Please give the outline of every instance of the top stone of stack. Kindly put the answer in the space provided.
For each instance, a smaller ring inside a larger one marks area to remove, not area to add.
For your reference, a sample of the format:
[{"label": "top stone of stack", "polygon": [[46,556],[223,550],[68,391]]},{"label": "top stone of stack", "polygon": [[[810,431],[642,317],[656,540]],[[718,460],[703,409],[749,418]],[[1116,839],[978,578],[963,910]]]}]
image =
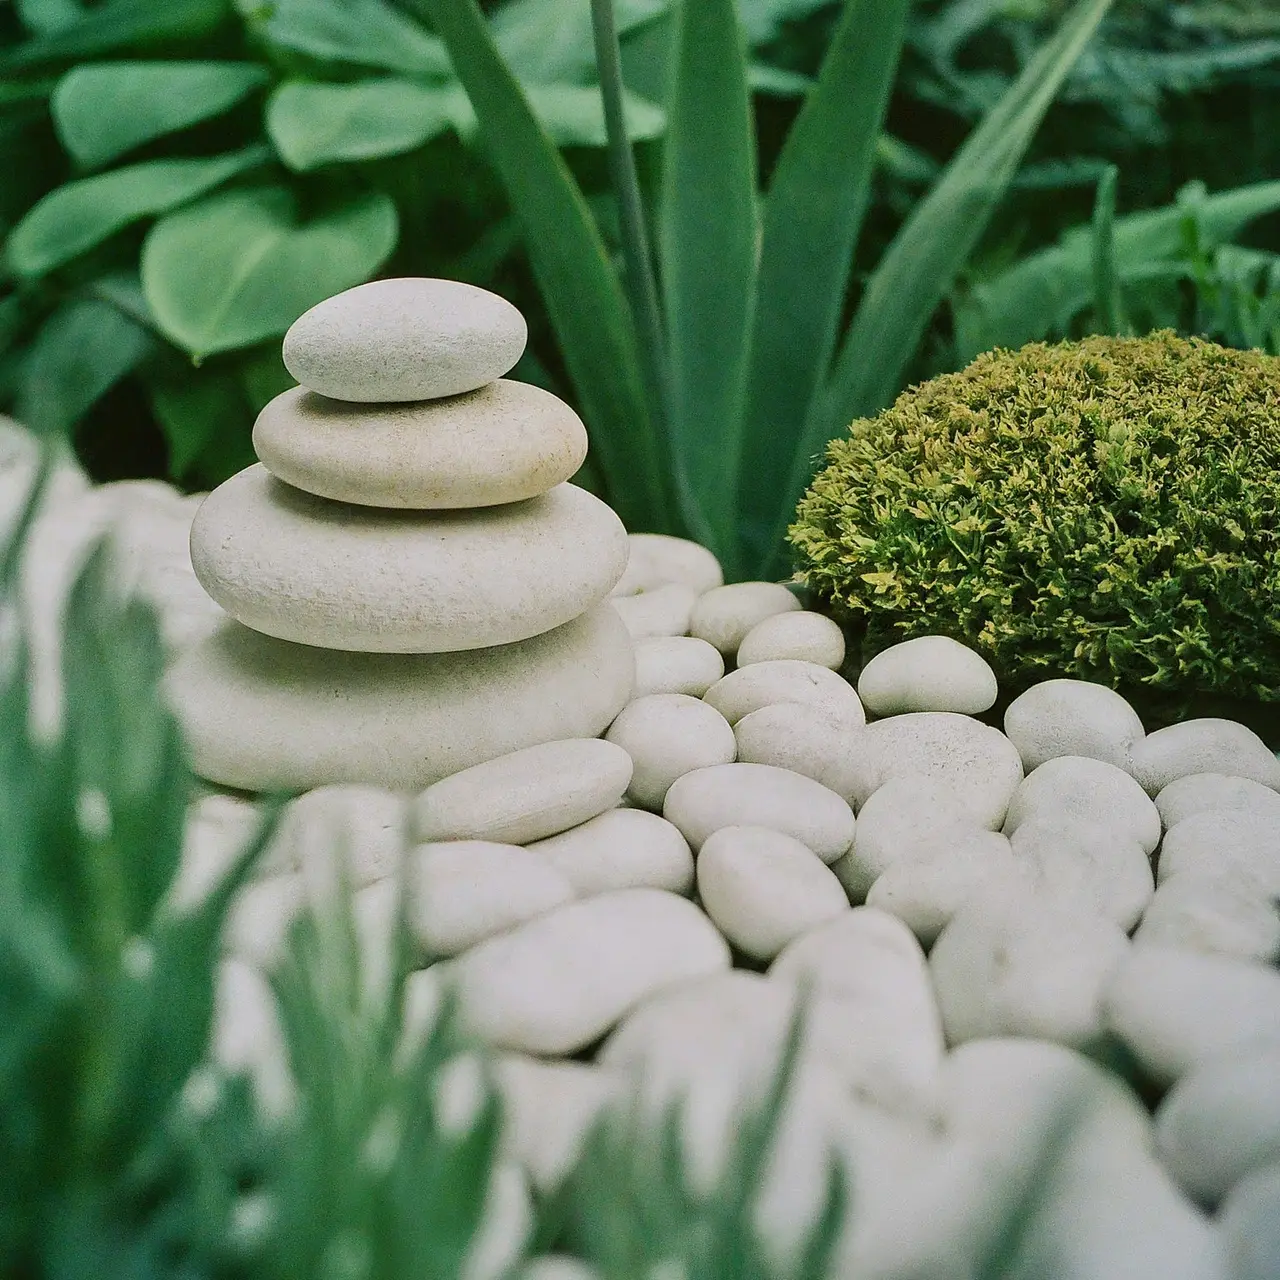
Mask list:
[{"label": "top stone of stack", "polygon": [[586,427],[567,404],[540,388],[502,378],[523,353],[528,330],[520,313],[502,298],[474,286],[447,280],[410,278],[371,282],[327,299],[299,317],[286,335],[283,348],[286,367],[302,385],[277,397],[262,411],[254,429],[254,448],[263,465],[281,481],[320,497],[361,506],[421,510],[471,509],[514,503],[549,492],[576,472],[587,452]]},{"label": "top stone of stack", "polygon": [[345,291],[312,307],[292,325],[284,339],[282,354],[287,371],[304,387],[330,398],[363,404],[436,399],[476,390],[506,374],[522,356],[527,340],[527,326],[519,310],[497,295],[462,282],[427,278],[403,278],[371,282]]}]

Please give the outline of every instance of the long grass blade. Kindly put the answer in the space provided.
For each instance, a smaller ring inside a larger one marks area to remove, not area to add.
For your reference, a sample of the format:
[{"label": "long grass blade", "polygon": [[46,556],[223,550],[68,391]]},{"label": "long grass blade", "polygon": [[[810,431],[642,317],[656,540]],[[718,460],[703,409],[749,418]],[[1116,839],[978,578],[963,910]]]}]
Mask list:
[{"label": "long grass blade", "polygon": [[782,514],[774,533],[775,565],[780,567],[783,537],[789,515],[813,473],[816,458],[827,441],[842,431],[853,419],[876,412],[891,400],[933,313],[977,243],[1062,82],[1109,9],[1113,0],[1080,0],[1051,39],[1047,41],[949,163],[940,181],[913,211],[870,278],[849,331],[842,344],[830,380],[816,398],[799,439],[790,475],[782,496]]},{"label": "long grass blade", "polygon": [[778,483],[791,468],[794,444],[812,399],[826,375],[837,340],[852,261],[869,198],[880,136],[904,37],[908,0],[847,0],[814,88],[809,94],[781,152],[763,208],[762,239],[749,361],[739,501],[750,560],[758,559],[777,518]]},{"label": "long grass blade", "polygon": [[745,393],[744,374],[754,286],[757,239],[755,150],[744,41],[734,0],[683,0],[678,10],[674,36],[674,69],[668,113],[658,240],[672,386],[672,439],[709,528],[712,546],[733,573],[737,467]]},{"label": "long grass blade", "polygon": [[1118,166],[1109,165],[1098,185],[1091,226],[1092,232],[1092,269],[1098,332],[1114,335],[1120,332],[1122,323],[1120,312],[1121,303],[1116,264],[1115,233],[1116,194],[1118,175]]},{"label": "long grass blade", "polygon": [[678,532],[660,440],[655,433],[640,373],[635,331],[620,286],[590,212],[569,170],[532,112],[518,83],[499,55],[475,0],[415,0],[415,7],[427,14],[445,45],[476,114],[487,150],[524,232],[531,263],[591,435],[596,458],[605,474],[609,499],[629,529]]}]

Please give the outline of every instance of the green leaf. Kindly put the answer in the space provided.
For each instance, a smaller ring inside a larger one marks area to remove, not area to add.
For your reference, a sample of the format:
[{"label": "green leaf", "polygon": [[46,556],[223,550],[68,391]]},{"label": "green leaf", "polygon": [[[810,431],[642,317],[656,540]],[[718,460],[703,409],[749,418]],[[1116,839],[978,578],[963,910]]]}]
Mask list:
[{"label": "green leaf", "polygon": [[203,455],[210,450],[224,433],[237,432],[247,435],[252,422],[243,390],[233,371],[205,369],[193,372],[180,381],[156,381],[149,389],[152,409],[164,433],[169,450],[168,471],[174,477],[184,477]]},{"label": "green leaf", "polygon": [[[549,4],[544,0],[512,0],[495,11],[489,25],[497,49],[511,71],[525,84],[592,83],[596,77],[596,62],[589,3]],[[614,0],[615,24],[621,38],[662,17],[670,7],[670,0]]]},{"label": "green leaf", "polygon": [[[1026,257],[997,277],[974,284],[953,301],[957,352],[965,363],[981,351],[997,346],[1014,349],[1056,331],[1064,331],[1072,319],[1091,304],[1093,293],[1091,228],[1084,226],[1069,230],[1056,245]],[[1183,227],[1186,214],[1181,202],[1117,219],[1113,227],[1116,276],[1123,285],[1161,264],[1168,265],[1184,256]],[[1211,251],[1233,239],[1253,220],[1280,208],[1280,182],[1265,182],[1206,196],[1196,207],[1202,249]]]},{"label": "green leaf", "polygon": [[0,56],[0,73],[55,62],[90,58],[122,48],[134,51],[149,46],[181,40],[194,40],[208,36],[220,26],[229,14],[228,0],[164,0],[112,0],[89,10],[74,24],[47,35],[35,38]]},{"label": "green leaf", "polygon": [[153,350],[153,337],[114,307],[95,298],[67,302],[52,314],[36,337],[24,371],[17,407],[18,418],[38,433],[67,432],[101,396],[142,361]]},{"label": "green leaf", "polygon": [[334,84],[294,81],[280,86],[267,103],[266,120],[268,134],[284,162],[294,171],[307,171],[327,164],[366,160],[411,151],[452,126],[466,100],[460,89],[435,87],[389,78]]},{"label": "green leaf", "polygon": [[63,144],[78,163],[92,168],[102,165],[142,144],[224,112],[268,80],[267,70],[255,64],[240,62],[147,62],[119,61],[73,67],[59,82],[50,102],[56,129]]},{"label": "green leaf", "polygon": [[398,219],[393,201],[381,191],[356,194],[331,203],[309,219],[301,216],[293,190],[272,186],[228,191],[165,217],[150,230],[142,248],[141,271],[144,292],[161,332],[198,359],[216,352],[242,348],[283,333],[299,315],[323,299],[369,279],[395,247]]},{"label": "green leaf", "polygon": [[[740,508],[746,529],[768,535],[777,520],[778,479],[791,468],[795,441],[814,396],[826,377],[839,333],[852,262],[880,153],[881,130],[895,76],[906,23],[908,0],[849,0],[834,34],[817,83],[788,134],[764,204],[762,242],[747,387],[744,448],[739,479]],[[772,550],[758,543],[749,549],[755,558]]]},{"label": "green leaf", "polygon": [[27,276],[41,276],[90,249],[137,220],[167,212],[198,197],[235,176],[269,161],[270,152],[259,144],[209,159],[183,159],[148,161],[63,185],[40,200],[12,231],[6,244],[6,257],[14,271]]},{"label": "green leaf", "polygon": [[451,77],[448,58],[441,43],[391,5],[375,0],[278,0],[264,28],[267,39],[276,45],[325,61],[380,68],[408,76],[446,82]]},{"label": "green leaf", "polygon": [[[559,146],[603,147],[608,142],[600,90],[596,87],[570,84],[529,84],[523,86],[524,97],[550,139]],[[624,121],[628,138],[634,141],[650,139],[660,136],[666,124],[665,114],[660,108],[632,93],[625,93],[623,99]],[[456,125],[463,140],[469,140],[478,129],[474,112],[464,95],[457,103]]]},{"label": "green leaf", "polygon": [[85,10],[77,0],[15,0],[15,8],[24,27],[39,35],[48,35],[68,28],[83,18]]},{"label": "green leaf", "polygon": [[611,502],[630,529],[673,530],[667,475],[640,379],[633,325],[601,237],[577,185],[498,54],[474,0],[419,0],[446,44],[478,118],[489,153],[523,229],[533,268],[591,435],[596,457],[607,477]]},{"label": "green leaf", "polygon": [[716,552],[733,566],[737,475],[745,392],[745,366],[755,284],[757,239],[755,147],[743,41],[733,0],[683,0],[677,15],[674,73],[663,162],[663,182],[657,242],[664,297],[671,382],[673,443],[686,468],[691,490],[714,535]]},{"label": "green leaf", "polygon": [[828,382],[816,397],[797,444],[791,473],[781,495],[779,520],[769,544],[775,549],[771,567],[780,566],[786,525],[814,469],[814,461],[827,441],[841,433],[852,420],[874,413],[890,401],[932,315],[983,232],[1057,90],[1110,7],[1112,0],[1080,0],[1053,36],[1024,67],[1022,73],[951,160],[939,182],[914,209],[871,276]]}]

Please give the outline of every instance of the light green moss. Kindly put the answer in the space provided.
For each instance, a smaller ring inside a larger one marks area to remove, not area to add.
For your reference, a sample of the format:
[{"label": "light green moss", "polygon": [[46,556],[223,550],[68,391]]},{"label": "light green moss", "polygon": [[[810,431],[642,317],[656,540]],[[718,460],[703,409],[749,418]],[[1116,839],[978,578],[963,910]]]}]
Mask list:
[{"label": "light green moss", "polygon": [[850,436],[829,445],[827,463],[800,504],[790,535],[803,581],[841,618],[865,628],[864,654],[916,635],[940,631],[979,649],[1011,689],[1060,674],[1179,696],[1201,694],[1265,701],[1280,700],[1280,359],[1162,332],[1143,339],[1105,337],[984,354],[964,370],[912,388],[879,416],[854,422]]}]

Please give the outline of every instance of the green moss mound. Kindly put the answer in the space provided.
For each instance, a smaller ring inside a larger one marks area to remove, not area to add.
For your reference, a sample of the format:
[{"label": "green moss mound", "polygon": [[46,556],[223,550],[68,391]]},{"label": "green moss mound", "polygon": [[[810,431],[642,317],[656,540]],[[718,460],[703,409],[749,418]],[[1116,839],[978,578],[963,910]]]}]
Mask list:
[{"label": "green moss mound", "polygon": [[1146,338],[1096,338],[985,354],[965,369],[910,389],[878,417],[854,422],[849,438],[833,442],[789,532],[803,582],[839,617],[863,631],[864,657],[900,640],[927,633],[949,634],[981,651],[1013,692],[1050,676],[1071,676],[1168,697],[1166,708],[1200,695],[1256,702],[1280,701],[1280,359],[1162,332]]}]

